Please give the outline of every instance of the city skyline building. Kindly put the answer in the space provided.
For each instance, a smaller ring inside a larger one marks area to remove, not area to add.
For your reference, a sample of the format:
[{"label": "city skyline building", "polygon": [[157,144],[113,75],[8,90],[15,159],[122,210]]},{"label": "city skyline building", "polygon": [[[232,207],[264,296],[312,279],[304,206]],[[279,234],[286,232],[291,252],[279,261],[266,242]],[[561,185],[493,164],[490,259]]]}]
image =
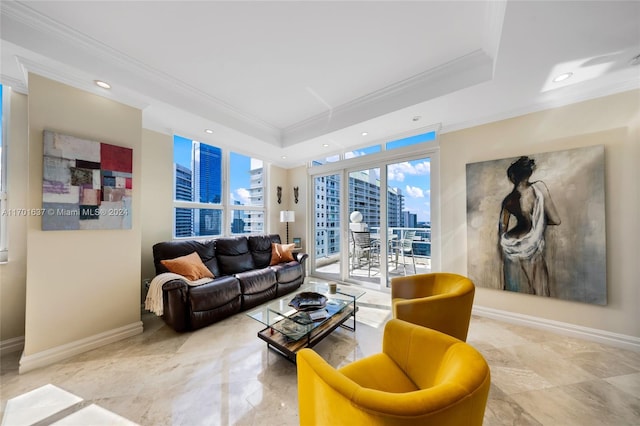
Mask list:
[{"label": "city skyline building", "polygon": [[[221,170],[222,160],[222,151],[220,148],[205,144],[197,141],[193,141],[192,150],[192,183],[194,190],[194,194],[199,195],[199,200],[193,200],[203,203],[213,203],[217,204],[221,203],[222,191],[222,174]],[[198,233],[195,235],[217,235],[221,234],[221,211],[209,209],[197,209],[194,215],[194,230]]]},{"label": "city skyline building", "polygon": [[[315,179],[315,251],[317,257],[324,257],[336,254],[340,252],[341,223],[340,218],[340,177],[336,175],[322,176]],[[363,217],[362,222],[366,223],[369,229],[380,228],[381,223],[380,202],[380,183],[379,178],[368,170],[349,173],[348,182],[348,212],[359,211]],[[387,187],[387,226],[392,228],[406,227],[403,213],[404,205],[404,195],[400,188]]]},{"label": "city skyline building", "polygon": [[[190,169],[174,162],[175,176],[175,192],[174,194],[175,200],[186,201],[193,201],[192,174]],[[193,230],[192,226],[193,222],[193,210],[186,208],[175,208],[175,237],[189,237],[193,235]]]}]

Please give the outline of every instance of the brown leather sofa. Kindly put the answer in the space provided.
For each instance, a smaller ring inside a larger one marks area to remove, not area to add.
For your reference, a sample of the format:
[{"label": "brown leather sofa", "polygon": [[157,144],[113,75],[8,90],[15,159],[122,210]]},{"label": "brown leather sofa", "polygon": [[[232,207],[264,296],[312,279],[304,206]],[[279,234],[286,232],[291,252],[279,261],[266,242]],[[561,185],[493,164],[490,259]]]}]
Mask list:
[{"label": "brown leather sofa", "polygon": [[281,243],[280,236],[276,234],[216,238],[205,242],[192,240],[163,242],[153,245],[153,252],[156,274],[169,272],[161,261],[187,255],[196,252],[215,278],[212,282],[198,286],[190,286],[183,280],[177,279],[164,283],[162,288],[163,298],[163,320],[176,331],[193,330],[207,326],[229,316],[293,291],[303,283],[305,275],[305,262],[309,255],[302,253],[294,253],[294,260],[270,266],[272,255],[272,243]]}]

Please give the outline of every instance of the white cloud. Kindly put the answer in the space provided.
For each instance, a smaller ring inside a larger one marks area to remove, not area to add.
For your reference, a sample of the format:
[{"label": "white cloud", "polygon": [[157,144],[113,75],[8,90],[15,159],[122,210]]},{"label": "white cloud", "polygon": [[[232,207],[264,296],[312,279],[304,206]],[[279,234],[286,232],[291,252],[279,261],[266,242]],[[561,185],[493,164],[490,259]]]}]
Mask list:
[{"label": "white cloud", "polygon": [[420,175],[428,175],[430,172],[430,161],[424,161],[416,164],[412,164],[408,162],[397,163],[389,166],[388,171],[388,180],[404,181],[405,175],[417,176]]},{"label": "white cloud", "polygon": [[405,192],[410,196],[414,198],[424,198],[424,192],[421,188],[407,185],[405,188]]},{"label": "white cloud", "polygon": [[250,191],[244,188],[240,188],[235,191],[235,194],[232,195],[233,201],[238,200],[243,204],[241,205],[248,205],[250,201]]}]

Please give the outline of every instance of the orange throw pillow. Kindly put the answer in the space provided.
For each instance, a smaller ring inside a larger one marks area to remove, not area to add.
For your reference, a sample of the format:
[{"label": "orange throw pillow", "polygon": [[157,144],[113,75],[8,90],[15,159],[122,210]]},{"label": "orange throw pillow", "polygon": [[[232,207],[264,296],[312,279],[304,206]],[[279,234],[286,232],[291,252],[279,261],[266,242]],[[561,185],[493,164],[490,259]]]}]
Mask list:
[{"label": "orange throw pillow", "polygon": [[272,256],[271,260],[270,265],[275,265],[284,262],[291,261],[295,260],[291,251],[295,246],[295,244],[282,244],[272,243]]},{"label": "orange throw pillow", "polygon": [[208,268],[204,264],[197,253],[196,251],[188,255],[168,260],[161,260],[161,264],[165,266],[169,271],[183,276],[190,281],[195,281],[202,278],[214,278],[214,276]]}]

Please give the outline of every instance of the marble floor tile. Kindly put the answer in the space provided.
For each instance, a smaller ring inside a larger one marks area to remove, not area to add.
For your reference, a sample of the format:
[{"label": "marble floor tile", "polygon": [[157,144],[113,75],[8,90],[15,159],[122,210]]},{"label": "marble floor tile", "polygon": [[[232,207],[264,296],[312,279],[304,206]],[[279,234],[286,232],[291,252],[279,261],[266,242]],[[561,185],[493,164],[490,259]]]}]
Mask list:
[{"label": "marble floor tile", "polygon": [[[53,386],[81,398],[83,402],[75,406],[84,409],[94,405],[126,420],[142,425],[182,425],[186,426],[245,425],[285,426],[298,424],[296,366],[266,346],[255,334],[264,327],[243,312],[203,329],[177,334],[154,314],[146,313],[142,315],[144,333],[79,355],[58,363],[23,374],[18,374],[19,354],[8,354],[0,359],[0,414],[9,426],[6,415],[12,399],[44,386]],[[534,426],[640,425],[640,354],[523,326],[474,315],[469,328],[468,342],[484,355],[491,367],[492,383],[485,414],[485,426],[511,425]],[[384,324],[391,318],[391,301],[388,293],[365,289],[366,293],[360,300],[355,332],[339,328],[313,348],[335,368],[381,351]],[[96,412],[93,407],[83,413]]]},{"label": "marble floor tile", "polygon": [[640,373],[635,373],[621,376],[610,377],[604,380],[619,389],[637,398],[640,398]]},{"label": "marble floor tile", "polygon": [[605,381],[600,379],[549,389],[519,393],[511,396],[515,401],[543,425],[551,425],[582,426],[589,425],[638,425],[640,418],[640,409],[637,397],[633,397],[617,389]]}]

